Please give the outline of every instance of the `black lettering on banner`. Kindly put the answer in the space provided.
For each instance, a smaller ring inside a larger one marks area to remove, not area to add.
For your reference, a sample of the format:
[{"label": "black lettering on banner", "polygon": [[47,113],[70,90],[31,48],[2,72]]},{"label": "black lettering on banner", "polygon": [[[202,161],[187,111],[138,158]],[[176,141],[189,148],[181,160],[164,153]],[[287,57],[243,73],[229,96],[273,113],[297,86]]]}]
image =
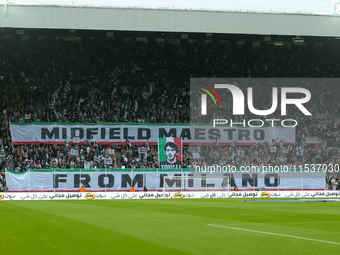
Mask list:
[{"label": "black lettering on banner", "polygon": [[[120,128],[110,128],[109,131],[109,139],[120,139],[120,130],[121,132]],[[117,135],[119,136],[116,136]]]},{"label": "black lettering on banner", "polygon": [[86,133],[87,133],[86,138],[87,139],[92,139],[93,134],[94,135],[97,135],[98,133],[98,128],[87,128]]},{"label": "black lettering on banner", "polygon": [[127,138],[131,139],[135,139],[135,137],[131,136],[129,136],[129,128],[124,128],[123,131],[124,135],[124,139],[128,139]]},{"label": "black lettering on banner", "polygon": [[254,140],[261,141],[265,139],[265,132],[266,131],[257,129],[255,130],[254,131]]},{"label": "black lettering on banner", "polygon": [[183,128],[181,134],[181,138],[183,139],[187,138],[185,139],[191,140],[191,133],[189,128]]},{"label": "black lettering on banner", "polygon": [[[150,139],[151,137],[151,130],[148,128],[138,128],[138,139]],[[145,135],[142,134],[145,133]]]},{"label": "black lettering on banner", "polygon": [[[114,186],[114,175],[110,174],[102,174],[98,176],[98,186],[102,188],[110,188]],[[107,177],[109,181],[109,183],[107,184],[104,183],[105,176],[106,177]]]},{"label": "black lettering on banner", "polygon": [[82,183],[86,188],[90,188],[89,182],[91,181],[91,176],[88,174],[74,174],[74,188],[80,188],[80,183]]},{"label": "black lettering on banner", "polygon": [[50,139],[53,139],[54,136],[54,139],[59,139],[59,129],[60,128],[56,127],[52,129],[51,132],[47,129],[49,128],[41,128],[41,139],[47,139],[46,136]]},{"label": "black lettering on banner", "polygon": [[[178,178],[174,179],[169,178],[167,179],[166,180],[166,185],[167,183],[168,187],[172,187],[176,182],[176,187],[181,187],[181,179]],[[164,177],[169,175],[165,174],[160,174],[160,187],[163,188],[164,184]],[[174,174],[173,176],[175,177],[176,176],[181,176],[181,174]]]},{"label": "black lettering on banner", "polygon": [[206,183],[206,174],[202,174],[201,177],[201,187],[215,187],[215,184],[210,184]]},{"label": "black lettering on banner", "polygon": [[[131,176],[128,174],[122,174],[121,177],[121,186],[122,188],[126,188],[127,187],[127,183],[131,188]],[[143,174],[136,174],[132,181],[132,186],[135,186],[136,182],[138,188],[142,188],[143,186]]]},{"label": "black lettering on banner", "polygon": [[[73,139],[73,137],[77,137],[79,136],[79,139],[83,139],[84,137],[84,132],[83,128],[71,128],[71,139]],[[76,131],[79,131],[79,135],[77,135],[76,136]]]},{"label": "black lettering on banner", "polygon": [[106,129],[105,128],[101,128],[101,139],[105,139],[106,131]]},{"label": "black lettering on banner", "polygon": [[[264,182],[266,187],[277,187],[279,184],[279,175],[277,174],[266,174],[264,178]],[[274,183],[271,183],[271,177],[274,177]]]},{"label": "black lettering on banner", "polygon": [[248,141],[251,140],[249,136],[250,136],[250,131],[248,130],[241,130],[240,128],[238,135],[238,140],[243,140],[244,137],[246,141],[247,139]]},{"label": "black lettering on banner", "polygon": [[230,129],[223,129],[224,132],[225,130],[228,134],[228,140],[232,140],[231,141],[235,140],[233,136],[233,132],[237,131],[235,130],[237,129],[233,129],[229,128]]},{"label": "black lettering on banner", "polygon": [[208,133],[211,135],[207,137],[211,140],[217,140],[217,138],[221,136],[220,134],[220,130],[218,129],[209,129]]},{"label": "black lettering on banner", "polygon": [[62,139],[67,139],[67,128],[62,128]]},{"label": "black lettering on banner", "polygon": [[53,188],[59,188],[59,183],[66,183],[66,179],[61,179],[63,178],[67,178],[67,174],[53,174]]},{"label": "black lettering on banner", "polygon": [[229,173],[226,173],[222,175],[225,177],[229,177],[229,184],[232,188],[233,187],[235,186],[235,182],[234,175]]},{"label": "black lettering on banner", "polygon": [[205,140],[205,135],[204,137],[205,133],[205,129],[200,128],[196,128],[198,129],[195,129],[195,140]]},{"label": "black lettering on banner", "polygon": [[252,174],[252,179],[249,174],[242,174],[242,187],[247,187],[247,184],[248,182],[251,187],[257,187],[258,183],[258,179],[257,174]]},{"label": "black lettering on banner", "polygon": [[168,133],[165,129],[166,128],[159,128],[159,137],[177,137],[177,132],[176,128],[171,128]]}]

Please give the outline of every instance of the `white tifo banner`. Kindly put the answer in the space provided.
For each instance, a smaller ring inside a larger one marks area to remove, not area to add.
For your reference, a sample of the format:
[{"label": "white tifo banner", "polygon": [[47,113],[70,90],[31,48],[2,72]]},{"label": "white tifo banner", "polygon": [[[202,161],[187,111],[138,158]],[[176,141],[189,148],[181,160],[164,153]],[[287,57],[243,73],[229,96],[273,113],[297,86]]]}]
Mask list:
[{"label": "white tifo banner", "polygon": [[270,142],[273,138],[278,143],[282,141],[284,144],[289,143],[295,143],[295,127],[262,127],[258,128],[252,127],[245,128],[241,127],[225,127],[221,126],[217,127],[209,126],[190,126],[190,124],[171,125],[155,124],[136,124],[128,125],[106,124],[94,125],[61,123],[57,124],[37,123],[20,124],[16,123],[11,123],[12,141],[14,145],[29,143],[59,143],[72,142],[74,137],[79,137],[79,142],[92,141],[94,140],[99,144],[125,143],[128,137],[131,144],[145,143],[148,141],[151,146],[157,144],[159,137],[182,137],[183,144],[216,144],[218,139],[220,144],[229,144],[233,142],[245,145],[252,145],[257,143]]},{"label": "white tifo banner", "polygon": [[[230,189],[236,184],[240,190],[268,189],[273,190],[314,190],[325,189],[325,172],[282,172],[278,173],[268,172],[256,172],[248,173],[244,172],[224,173],[207,173],[184,171],[143,171],[139,172],[121,171],[110,171],[106,172],[102,171],[55,171],[33,171],[31,170],[24,173],[14,173],[10,171],[6,171],[6,178],[9,191],[79,191],[81,184],[85,186],[88,191],[128,191],[132,185],[137,190],[143,191],[144,186],[151,191],[158,191],[163,190],[164,184],[167,191],[176,191],[180,190],[193,191],[212,191],[225,190],[227,185],[225,177],[229,177]],[[188,179],[181,179],[180,176],[193,177]],[[163,183],[165,175],[169,177]]]},{"label": "white tifo banner", "polygon": [[82,193],[78,192],[74,192],[70,193],[66,192],[28,192],[0,193],[0,201],[19,200],[79,200],[102,199],[108,199],[112,200],[123,199],[177,199],[184,198],[182,199],[193,198],[240,198],[248,200],[255,198],[271,199],[274,198],[308,199],[313,198],[336,198],[340,199],[340,191],[253,191],[249,192],[243,191],[236,191],[223,192],[219,191],[215,192],[205,192],[200,192],[86,192]]}]

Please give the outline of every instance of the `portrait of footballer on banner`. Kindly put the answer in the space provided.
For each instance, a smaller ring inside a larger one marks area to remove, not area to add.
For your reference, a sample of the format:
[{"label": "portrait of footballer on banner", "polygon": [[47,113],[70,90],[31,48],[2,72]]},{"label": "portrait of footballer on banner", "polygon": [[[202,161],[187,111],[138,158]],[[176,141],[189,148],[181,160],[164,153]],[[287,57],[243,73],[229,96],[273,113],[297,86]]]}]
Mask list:
[{"label": "portrait of footballer on banner", "polygon": [[159,138],[158,147],[159,145],[159,156],[160,168],[168,169],[169,168],[182,168],[182,152],[181,154],[182,146],[182,138]]}]

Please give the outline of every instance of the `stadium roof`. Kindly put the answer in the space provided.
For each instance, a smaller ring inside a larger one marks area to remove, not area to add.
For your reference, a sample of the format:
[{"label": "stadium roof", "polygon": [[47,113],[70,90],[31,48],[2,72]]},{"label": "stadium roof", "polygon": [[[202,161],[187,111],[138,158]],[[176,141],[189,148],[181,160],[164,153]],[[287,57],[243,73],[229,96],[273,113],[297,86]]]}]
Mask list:
[{"label": "stadium roof", "polygon": [[340,36],[340,3],[336,0],[285,0],[256,0],[239,1],[227,0],[156,0],[101,0],[97,1],[89,0],[73,0],[69,1],[63,0],[0,0],[0,5],[4,5],[0,10],[0,23],[2,27],[27,28],[82,29],[107,30],[148,31],[181,32],[258,34],[314,36]]},{"label": "stadium roof", "polygon": [[12,0],[8,1],[4,0],[0,0],[0,3],[4,4],[24,6],[56,6],[79,7],[84,8],[88,7],[107,8],[121,8],[144,9],[178,10],[189,10],[212,11],[227,12],[234,11],[239,12],[284,13],[306,14],[335,15],[335,1],[323,0],[288,0],[284,1],[280,0],[234,1],[218,0],[157,0],[159,1],[151,0],[102,0],[98,1],[88,0],[37,0]]}]

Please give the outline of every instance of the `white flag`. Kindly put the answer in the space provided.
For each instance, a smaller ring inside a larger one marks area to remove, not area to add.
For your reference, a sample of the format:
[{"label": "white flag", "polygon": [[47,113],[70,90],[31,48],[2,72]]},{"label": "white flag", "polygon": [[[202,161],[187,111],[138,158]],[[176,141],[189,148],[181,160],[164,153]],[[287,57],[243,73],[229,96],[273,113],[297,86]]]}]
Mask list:
[{"label": "white flag", "polygon": [[138,103],[135,99],[135,110],[134,108],[135,112],[137,112],[138,108]]},{"label": "white flag", "polygon": [[78,155],[78,150],[72,149],[70,151],[70,155]]},{"label": "white flag", "polygon": [[112,164],[112,159],[110,158],[105,158],[104,160],[104,164],[108,165]]}]

